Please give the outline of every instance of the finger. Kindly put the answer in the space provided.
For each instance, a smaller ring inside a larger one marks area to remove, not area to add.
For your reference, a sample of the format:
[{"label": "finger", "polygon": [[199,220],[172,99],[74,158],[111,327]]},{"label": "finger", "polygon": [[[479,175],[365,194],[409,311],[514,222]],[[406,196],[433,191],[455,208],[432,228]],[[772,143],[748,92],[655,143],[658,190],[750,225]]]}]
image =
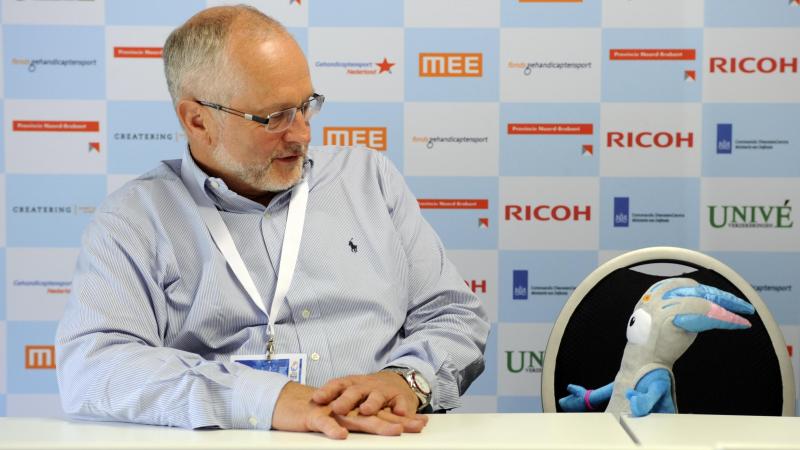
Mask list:
[{"label": "finger", "polygon": [[413,418],[400,416],[393,414],[388,408],[377,412],[377,417],[378,417],[388,422],[399,424],[403,426],[403,432],[414,433],[419,433],[427,425],[428,419],[426,415],[417,415]]},{"label": "finger", "polygon": [[417,402],[416,402],[405,396],[399,396],[394,399],[394,403],[392,407],[392,412],[397,415],[402,416],[412,416],[416,414],[417,406]]},{"label": "finger", "polygon": [[577,385],[569,384],[567,387],[568,392],[573,395],[578,396],[583,396],[586,390],[582,387]]},{"label": "finger", "polygon": [[334,417],[339,424],[349,430],[359,432],[388,436],[397,436],[402,434],[403,426],[399,424],[389,422],[376,416],[347,415],[347,416],[338,415]]},{"label": "finger", "polygon": [[342,392],[340,394],[336,399],[329,403],[329,405],[334,413],[341,415],[346,414],[355,409],[362,403],[369,393],[366,389],[360,386],[350,386]]},{"label": "finger", "polygon": [[342,392],[354,383],[350,378],[341,378],[339,379],[335,379],[330,381],[315,391],[311,398],[317,404],[322,405],[326,405],[341,395]]},{"label": "finger", "polygon": [[372,391],[364,401],[360,404],[359,409],[360,413],[364,415],[374,415],[383,409],[387,402],[385,396],[379,391]]},{"label": "finger", "polygon": [[325,414],[321,414],[311,418],[309,421],[308,428],[312,431],[320,432],[329,437],[335,439],[346,439],[349,433],[347,429],[339,424],[333,417]]}]

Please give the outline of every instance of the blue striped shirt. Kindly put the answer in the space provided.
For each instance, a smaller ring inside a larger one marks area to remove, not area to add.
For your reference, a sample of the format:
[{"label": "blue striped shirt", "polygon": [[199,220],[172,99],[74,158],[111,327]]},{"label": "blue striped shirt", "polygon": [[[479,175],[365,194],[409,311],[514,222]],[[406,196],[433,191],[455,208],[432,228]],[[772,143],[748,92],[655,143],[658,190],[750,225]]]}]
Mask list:
[{"label": "blue striped shirt", "polygon": [[[233,354],[264,354],[267,318],[240,285],[214,243],[179,173],[186,169],[216,205],[262,297],[270,304],[274,292],[290,195],[288,191],[275,196],[267,207],[234,193],[218,178],[210,178],[196,165],[187,151],[182,160],[165,161],[157,168],[132,181],[108,197],[84,233],[72,293],[56,334],[57,369],[62,405],[71,418],[122,421],[196,428],[205,427],[270,429],[276,399],[288,379],[278,374],[258,371],[229,360]],[[483,352],[489,327],[480,303],[446,257],[442,243],[420,213],[418,203],[395,167],[379,153],[360,149],[311,148],[306,173],[310,188],[307,212],[294,279],[276,320],[276,352],[310,354],[307,384],[318,387],[335,377],[374,372],[390,365],[416,368],[432,383],[434,409],[458,407],[459,397],[483,369]]]}]

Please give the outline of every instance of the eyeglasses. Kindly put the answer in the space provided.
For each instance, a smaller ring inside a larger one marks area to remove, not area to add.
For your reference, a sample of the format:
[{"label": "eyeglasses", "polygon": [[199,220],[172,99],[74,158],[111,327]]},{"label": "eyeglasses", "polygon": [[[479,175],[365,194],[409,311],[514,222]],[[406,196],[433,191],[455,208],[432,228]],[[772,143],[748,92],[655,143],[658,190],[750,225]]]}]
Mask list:
[{"label": "eyeglasses", "polygon": [[247,120],[253,121],[262,124],[267,132],[276,133],[282,132],[288,129],[293,123],[298,110],[303,114],[303,118],[307,122],[320,111],[325,99],[324,95],[314,93],[309,99],[298,106],[275,112],[263,117],[250,114],[228,107],[213,103],[201,100],[195,100],[198,104],[242,117]]}]

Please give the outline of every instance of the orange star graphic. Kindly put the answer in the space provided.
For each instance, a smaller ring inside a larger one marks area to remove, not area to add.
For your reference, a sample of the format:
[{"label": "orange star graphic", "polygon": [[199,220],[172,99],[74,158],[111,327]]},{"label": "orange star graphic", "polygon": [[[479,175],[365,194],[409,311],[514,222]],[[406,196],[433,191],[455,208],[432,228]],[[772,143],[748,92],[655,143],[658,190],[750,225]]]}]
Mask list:
[{"label": "orange star graphic", "polygon": [[380,69],[379,74],[385,72],[393,73],[391,71],[391,67],[395,65],[396,63],[389,63],[386,57],[384,57],[383,61],[378,63],[376,63]]}]

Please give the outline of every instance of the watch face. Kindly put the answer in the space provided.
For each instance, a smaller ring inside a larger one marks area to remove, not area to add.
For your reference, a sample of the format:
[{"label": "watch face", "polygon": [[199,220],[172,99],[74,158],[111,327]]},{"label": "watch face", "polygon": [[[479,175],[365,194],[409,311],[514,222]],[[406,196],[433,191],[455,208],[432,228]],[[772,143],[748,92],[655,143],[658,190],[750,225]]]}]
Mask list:
[{"label": "watch face", "polygon": [[422,393],[426,395],[430,394],[430,387],[426,380],[422,376],[418,376],[417,372],[412,372],[412,376],[415,384]]}]

